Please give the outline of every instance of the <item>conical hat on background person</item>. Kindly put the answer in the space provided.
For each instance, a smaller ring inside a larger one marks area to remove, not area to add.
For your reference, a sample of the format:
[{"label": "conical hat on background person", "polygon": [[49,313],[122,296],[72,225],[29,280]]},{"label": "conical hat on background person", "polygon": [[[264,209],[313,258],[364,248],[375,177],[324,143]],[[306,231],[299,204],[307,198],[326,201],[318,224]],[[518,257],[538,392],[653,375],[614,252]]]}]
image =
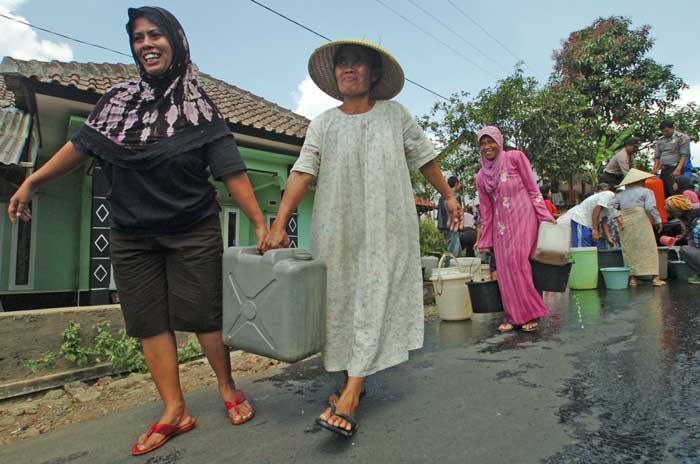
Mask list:
[{"label": "conical hat on background person", "polygon": [[640,170],[632,167],[622,181],[617,187],[620,187],[632,184],[654,177],[654,175]]},{"label": "conical hat on background person", "polygon": [[334,98],[342,101],[343,97],[338,88],[334,70],[334,59],[339,49],[345,45],[354,45],[368,48],[378,53],[381,59],[382,71],[380,79],[375,83],[370,92],[370,98],[374,100],[389,100],[399,94],[403,87],[405,79],[403,71],[397,60],[385,50],[377,45],[365,40],[337,40],[324,45],[316,49],[309,58],[308,67],[309,74],[315,84],[324,92]]}]

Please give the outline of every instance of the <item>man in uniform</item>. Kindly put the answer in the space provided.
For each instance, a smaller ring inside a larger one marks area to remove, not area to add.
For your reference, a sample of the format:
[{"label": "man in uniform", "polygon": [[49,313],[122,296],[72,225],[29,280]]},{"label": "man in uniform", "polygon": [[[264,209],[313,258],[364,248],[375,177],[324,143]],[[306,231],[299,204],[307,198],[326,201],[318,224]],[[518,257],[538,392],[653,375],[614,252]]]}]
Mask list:
[{"label": "man in uniform", "polygon": [[675,131],[673,121],[665,120],[659,125],[663,135],[657,140],[654,165],[654,172],[662,171],[660,177],[664,184],[665,197],[673,196],[673,188],[674,178],[681,175],[690,153],[689,145],[690,139],[688,135]]}]

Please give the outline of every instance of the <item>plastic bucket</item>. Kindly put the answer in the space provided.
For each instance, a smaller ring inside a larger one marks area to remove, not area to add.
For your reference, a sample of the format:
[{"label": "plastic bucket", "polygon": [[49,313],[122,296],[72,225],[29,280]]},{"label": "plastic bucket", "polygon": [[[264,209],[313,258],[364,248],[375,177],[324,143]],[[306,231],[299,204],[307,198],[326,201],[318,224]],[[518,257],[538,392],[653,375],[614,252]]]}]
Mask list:
[{"label": "plastic bucket", "polygon": [[440,319],[448,321],[455,321],[469,319],[472,314],[472,308],[466,284],[470,279],[470,275],[466,273],[460,272],[458,268],[441,268],[445,258],[450,254],[445,254],[441,258],[436,269],[434,269],[431,278],[433,284],[438,311]]},{"label": "plastic bucket", "polygon": [[606,287],[606,288],[611,290],[626,289],[629,281],[630,269],[625,267],[609,267],[599,269],[603,275]]},{"label": "plastic bucket", "polygon": [[466,273],[471,275],[473,280],[481,280],[481,259],[476,257],[456,257],[457,266],[461,272]]},{"label": "plastic bucket", "polygon": [[673,261],[669,261],[669,276],[677,279],[683,281],[687,281],[689,277],[690,272],[688,266],[686,262],[681,260],[675,260]]},{"label": "plastic bucket", "polygon": [[570,250],[572,263],[572,267],[569,279],[569,287],[572,289],[595,289],[598,285],[598,251],[596,247],[584,247],[580,248],[573,248]]},{"label": "plastic bucket", "polygon": [[550,292],[565,292],[569,281],[570,274],[572,267],[571,263],[562,266],[546,264],[531,260],[530,261],[532,267],[533,281],[536,289],[541,292],[547,291]]},{"label": "plastic bucket", "polygon": [[[617,248],[616,249],[604,250],[598,250],[598,265],[599,269],[617,267],[625,267],[623,255],[621,249]],[[599,273],[598,286],[600,288],[605,288],[605,283],[602,272]]]},{"label": "plastic bucket", "polygon": [[470,296],[472,307],[474,313],[488,313],[503,312],[503,307],[500,292],[497,281],[478,281],[476,282],[470,282],[467,284]]},{"label": "plastic bucket", "polygon": [[659,278],[663,280],[668,280],[668,274],[669,252],[670,248],[666,247],[658,247],[659,259]]}]

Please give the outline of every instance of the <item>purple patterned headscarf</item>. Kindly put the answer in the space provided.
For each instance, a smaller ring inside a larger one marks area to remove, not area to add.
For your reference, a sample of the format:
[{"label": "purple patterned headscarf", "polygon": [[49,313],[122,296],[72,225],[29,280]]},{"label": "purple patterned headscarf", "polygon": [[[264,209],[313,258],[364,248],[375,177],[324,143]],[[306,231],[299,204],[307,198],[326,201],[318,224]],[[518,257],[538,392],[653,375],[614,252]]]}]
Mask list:
[{"label": "purple patterned headscarf", "polygon": [[506,158],[504,148],[504,142],[502,134],[498,128],[494,126],[486,126],[479,131],[477,138],[479,143],[484,136],[490,136],[499,146],[499,154],[492,160],[488,160],[485,155],[481,152],[481,163],[482,167],[477,175],[477,181],[480,177],[486,191],[490,193],[496,190],[499,182],[499,177],[504,165]]},{"label": "purple patterned headscarf", "polygon": [[173,51],[173,60],[171,66],[163,75],[155,76],[149,75],[142,67],[132,47],[132,53],[140,75],[139,79],[118,84],[108,91],[99,101],[76,138],[80,143],[98,156],[114,163],[144,170],[164,158],[194,149],[230,133],[225,119],[196,79],[184,30],[176,18],[164,8],[143,7],[128,10],[129,20],[126,26],[130,44],[135,20],[143,17],[156,24],[168,40]]}]

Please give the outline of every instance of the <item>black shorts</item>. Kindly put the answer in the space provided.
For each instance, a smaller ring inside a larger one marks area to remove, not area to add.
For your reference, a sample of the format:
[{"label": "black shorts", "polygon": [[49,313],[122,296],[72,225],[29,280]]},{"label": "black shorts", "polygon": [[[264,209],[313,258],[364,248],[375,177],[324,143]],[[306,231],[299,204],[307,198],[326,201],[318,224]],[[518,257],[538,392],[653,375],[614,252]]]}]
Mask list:
[{"label": "black shorts", "polygon": [[223,247],[219,217],[214,214],[196,224],[191,231],[178,234],[146,237],[111,230],[111,254],[117,288],[128,336],[146,338],[168,331],[207,332],[220,331],[222,324],[222,259]]}]

